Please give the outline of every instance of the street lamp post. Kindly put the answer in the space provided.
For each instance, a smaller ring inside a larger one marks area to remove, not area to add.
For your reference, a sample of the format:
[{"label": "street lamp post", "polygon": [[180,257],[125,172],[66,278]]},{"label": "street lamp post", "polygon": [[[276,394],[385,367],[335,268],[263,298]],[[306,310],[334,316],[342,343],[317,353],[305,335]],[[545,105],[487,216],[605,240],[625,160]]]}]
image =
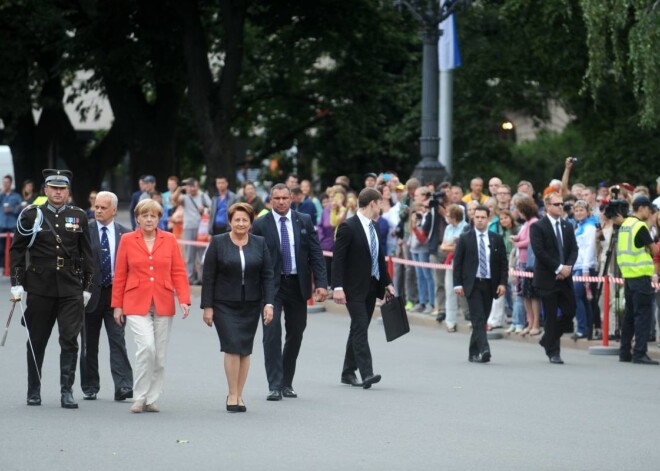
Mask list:
[{"label": "street lamp post", "polygon": [[421,160],[414,169],[412,176],[419,179],[422,183],[446,181],[449,177],[448,171],[438,160],[439,146],[438,105],[439,89],[438,40],[441,33],[437,26],[452,13],[455,6],[461,0],[445,1],[441,8],[439,0],[394,0],[395,6],[404,5],[410,12],[422,25],[423,53],[422,99],[420,148]]}]

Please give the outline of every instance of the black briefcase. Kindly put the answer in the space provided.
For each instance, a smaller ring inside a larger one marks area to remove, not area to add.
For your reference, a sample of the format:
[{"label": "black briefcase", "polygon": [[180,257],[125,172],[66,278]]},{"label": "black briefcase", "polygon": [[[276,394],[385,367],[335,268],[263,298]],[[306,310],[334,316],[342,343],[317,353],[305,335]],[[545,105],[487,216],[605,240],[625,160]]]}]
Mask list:
[{"label": "black briefcase", "polygon": [[381,305],[381,314],[385,331],[386,339],[389,342],[394,340],[409,332],[410,330],[409,323],[404,303],[401,297],[396,297],[387,295],[385,300],[386,302]]}]

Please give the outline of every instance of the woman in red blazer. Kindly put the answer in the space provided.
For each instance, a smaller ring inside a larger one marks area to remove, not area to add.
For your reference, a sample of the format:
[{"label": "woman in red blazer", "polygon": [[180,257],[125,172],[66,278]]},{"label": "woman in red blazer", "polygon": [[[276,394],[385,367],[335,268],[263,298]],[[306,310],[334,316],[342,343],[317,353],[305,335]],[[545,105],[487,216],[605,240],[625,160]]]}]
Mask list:
[{"label": "woman in red blazer", "polygon": [[115,263],[115,271],[112,293],[112,304],[115,321],[121,326],[125,320],[133,333],[137,348],[134,385],[134,401],[131,412],[159,412],[159,407],[156,403],[162,391],[166,353],[175,307],[174,297],[176,293],[184,320],[188,315],[191,302],[187,273],[176,239],[172,234],[156,229],[163,212],[162,207],[154,200],[146,199],[139,202],[135,209],[135,215],[139,228],[135,231],[124,235],[120,240]]}]

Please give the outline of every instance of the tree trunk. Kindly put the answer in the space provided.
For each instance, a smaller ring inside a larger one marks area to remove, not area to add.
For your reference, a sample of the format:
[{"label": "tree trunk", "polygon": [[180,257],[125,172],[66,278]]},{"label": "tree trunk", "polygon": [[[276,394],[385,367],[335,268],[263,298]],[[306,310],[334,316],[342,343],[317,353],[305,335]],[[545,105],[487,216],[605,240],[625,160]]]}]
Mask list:
[{"label": "tree trunk", "polygon": [[207,186],[211,189],[216,176],[222,175],[227,177],[232,188],[235,183],[235,169],[234,140],[231,131],[235,110],[235,105],[244,54],[244,26],[247,7],[247,2],[243,0],[220,0],[220,13],[223,29],[223,43],[225,47],[224,65],[219,81],[215,83],[211,74],[208,57],[209,51],[197,0],[179,2],[180,12],[184,26],[184,53],[188,82],[188,96],[194,120],[198,133],[208,173]]}]

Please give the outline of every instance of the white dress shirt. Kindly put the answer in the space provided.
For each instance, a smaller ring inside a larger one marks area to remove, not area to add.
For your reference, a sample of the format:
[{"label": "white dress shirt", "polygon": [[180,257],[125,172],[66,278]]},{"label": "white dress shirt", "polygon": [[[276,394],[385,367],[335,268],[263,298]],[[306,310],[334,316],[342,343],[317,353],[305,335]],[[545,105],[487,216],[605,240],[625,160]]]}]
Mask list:
[{"label": "white dress shirt", "polygon": [[292,212],[290,209],[287,214],[283,216],[275,212],[273,212],[280,241],[280,247],[282,239],[281,230],[281,218],[286,217],[287,219],[285,223],[286,224],[289,240],[291,258],[292,266],[291,274],[297,274],[296,257],[294,232],[292,222]]},{"label": "white dress shirt", "polygon": [[474,276],[480,278],[479,265],[480,256],[479,258],[481,233],[483,235],[484,243],[485,247],[486,265],[486,274],[485,278],[491,278],[490,267],[490,241],[488,235],[488,230],[481,232],[475,229],[476,238],[477,242],[477,261],[478,259],[476,274]]},{"label": "white dress shirt", "polygon": [[115,225],[113,219],[107,226],[103,226],[102,224],[97,221],[97,226],[100,243],[103,235],[102,227],[107,227],[107,236],[110,250],[111,272],[114,279],[115,263],[115,249],[116,245],[115,232]]}]

